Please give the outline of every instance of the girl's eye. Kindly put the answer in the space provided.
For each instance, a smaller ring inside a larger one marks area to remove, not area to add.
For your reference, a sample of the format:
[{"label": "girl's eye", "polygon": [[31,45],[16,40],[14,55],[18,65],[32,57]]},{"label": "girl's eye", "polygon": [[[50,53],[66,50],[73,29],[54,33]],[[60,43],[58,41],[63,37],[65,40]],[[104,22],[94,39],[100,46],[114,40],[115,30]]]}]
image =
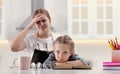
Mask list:
[{"label": "girl's eye", "polygon": [[58,53],[59,53],[59,51],[55,51]]},{"label": "girl's eye", "polygon": [[64,54],[67,54],[69,52],[64,52]]}]

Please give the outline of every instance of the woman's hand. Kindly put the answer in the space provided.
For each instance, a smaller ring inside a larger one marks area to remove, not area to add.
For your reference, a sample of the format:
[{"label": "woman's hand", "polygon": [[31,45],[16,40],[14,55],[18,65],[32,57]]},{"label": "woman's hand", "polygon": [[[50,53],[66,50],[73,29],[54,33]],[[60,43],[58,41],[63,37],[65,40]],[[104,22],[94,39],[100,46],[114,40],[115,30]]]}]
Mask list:
[{"label": "woman's hand", "polygon": [[26,28],[29,28],[30,29],[37,24],[38,20],[39,22],[42,17],[39,13],[38,15],[37,15],[34,17]]}]

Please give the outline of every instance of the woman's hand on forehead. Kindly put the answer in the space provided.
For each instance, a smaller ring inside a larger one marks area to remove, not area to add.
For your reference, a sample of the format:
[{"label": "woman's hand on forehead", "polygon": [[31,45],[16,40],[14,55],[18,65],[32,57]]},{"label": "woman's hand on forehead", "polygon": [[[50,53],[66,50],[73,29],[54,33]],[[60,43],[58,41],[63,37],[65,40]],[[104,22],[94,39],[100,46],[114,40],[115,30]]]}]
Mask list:
[{"label": "woman's hand on forehead", "polygon": [[40,14],[36,15],[36,17],[40,17],[41,19],[45,18],[45,15],[43,14]]}]

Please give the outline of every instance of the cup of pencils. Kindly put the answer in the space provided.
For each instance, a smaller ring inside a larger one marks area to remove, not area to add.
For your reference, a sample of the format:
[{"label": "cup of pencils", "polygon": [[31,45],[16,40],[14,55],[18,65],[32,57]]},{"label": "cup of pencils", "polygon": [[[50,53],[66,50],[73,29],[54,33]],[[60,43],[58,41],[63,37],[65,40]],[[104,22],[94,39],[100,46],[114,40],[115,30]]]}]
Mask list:
[{"label": "cup of pencils", "polygon": [[120,44],[119,46],[117,38],[113,39],[108,40],[109,45],[112,50],[120,50]]},{"label": "cup of pencils", "polygon": [[112,60],[111,58],[112,62],[120,62],[120,50],[116,50],[112,51]]},{"label": "cup of pencils", "polygon": [[112,52],[112,59],[111,57],[112,61],[113,62],[120,62],[120,44],[119,46],[117,38],[112,39],[108,40],[109,46],[113,51]]}]

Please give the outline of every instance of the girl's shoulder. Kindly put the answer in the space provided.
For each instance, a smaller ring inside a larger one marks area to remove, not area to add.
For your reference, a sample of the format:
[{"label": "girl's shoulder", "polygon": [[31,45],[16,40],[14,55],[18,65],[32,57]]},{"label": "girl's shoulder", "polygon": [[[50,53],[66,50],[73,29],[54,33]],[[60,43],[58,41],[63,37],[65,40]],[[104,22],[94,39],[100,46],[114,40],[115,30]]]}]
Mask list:
[{"label": "girl's shoulder", "polygon": [[52,51],[49,55],[49,56],[54,57],[55,57],[55,55]]}]

